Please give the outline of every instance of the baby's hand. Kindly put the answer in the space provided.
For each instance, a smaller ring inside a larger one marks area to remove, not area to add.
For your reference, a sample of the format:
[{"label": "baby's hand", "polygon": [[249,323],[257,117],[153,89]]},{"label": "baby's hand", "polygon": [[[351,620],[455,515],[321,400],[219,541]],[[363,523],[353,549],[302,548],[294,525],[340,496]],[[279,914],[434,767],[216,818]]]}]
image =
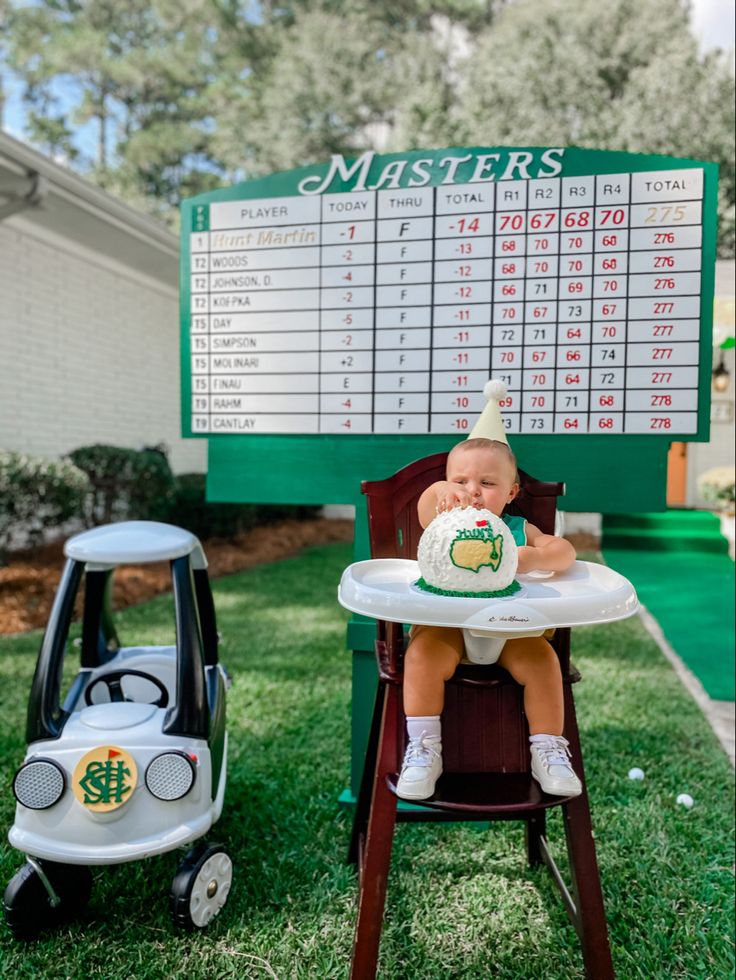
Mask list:
[{"label": "baby's hand", "polygon": [[441,513],[458,507],[462,508],[481,505],[478,503],[474,503],[473,498],[469,491],[461,484],[457,484],[449,482],[445,482],[441,487],[438,487],[436,507],[437,513]]},{"label": "baby's hand", "polygon": [[538,555],[538,549],[531,546],[518,546],[518,564],[517,571],[523,574],[539,568]]}]

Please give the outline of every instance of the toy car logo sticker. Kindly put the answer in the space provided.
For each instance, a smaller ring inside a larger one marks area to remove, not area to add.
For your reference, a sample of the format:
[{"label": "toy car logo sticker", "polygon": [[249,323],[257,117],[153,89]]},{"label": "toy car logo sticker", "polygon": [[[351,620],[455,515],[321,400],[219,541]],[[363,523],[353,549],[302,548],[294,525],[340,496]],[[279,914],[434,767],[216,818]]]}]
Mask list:
[{"label": "toy car logo sticker", "polygon": [[78,763],[74,770],[73,779],[73,791],[77,800],[92,812],[107,812],[119,808],[130,798],[137,783],[137,768],[134,760],[130,754],[116,746],[101,746],[87,753]]}]

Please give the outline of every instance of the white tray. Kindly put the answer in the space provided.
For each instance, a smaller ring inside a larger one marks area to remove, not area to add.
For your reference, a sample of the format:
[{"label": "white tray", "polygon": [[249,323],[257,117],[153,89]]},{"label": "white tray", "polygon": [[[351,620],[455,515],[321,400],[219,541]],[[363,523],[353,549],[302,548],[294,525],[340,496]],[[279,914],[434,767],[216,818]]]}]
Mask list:
[{"label": "white tray", "polygon": [[386,621],[456,627],[477,633],[508,637],[539,634],[548,628],[603,623],[630,617],[638,610],[638,600],[631,582],[605,565],[577,561],[565,573],[517,575],[517,580],[523,588],[512,596],[498,599],[445,597],[424,592],[414,585],[420,575],[416,561],[401,559],[373,559],[352,564],[344,571],[338,590],[338,601],[350,611]]}]

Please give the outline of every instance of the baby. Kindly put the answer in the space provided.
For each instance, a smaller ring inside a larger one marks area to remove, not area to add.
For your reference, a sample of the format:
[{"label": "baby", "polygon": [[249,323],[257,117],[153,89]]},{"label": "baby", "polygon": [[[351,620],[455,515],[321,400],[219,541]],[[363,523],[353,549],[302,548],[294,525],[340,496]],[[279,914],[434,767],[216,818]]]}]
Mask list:
[{"label": "baby", "polygon": [[[405,658],[403,694],[409,740],[396,793],[406,800],[421,800],[432,796],[442,770],[440,717],[444,702],[444,684],[454,673],[465,652],[461,628],[414,625]],[[568,743],[562,736],[564,718],[562,677],[557,655],[543,636],[507,640],[497,660],[524,689],[524,706],[530,733],[532,774],[546,793],[573,797],[581,792],[581,783],[570,765]],[[508,444],[490,438],[470,438],[454,447],[447,459],[446,480],[434,483],[419,497],[418,514],[422,527],[426,527],[437,514],[456,507],[486,508],[499,517],[520,491],[515,457]],[[518,546],[518,571],[522,573],[534,570],[566,571],[577,557],[571,544],[562,538],[544,533],[521,517],[503,517]]]}]

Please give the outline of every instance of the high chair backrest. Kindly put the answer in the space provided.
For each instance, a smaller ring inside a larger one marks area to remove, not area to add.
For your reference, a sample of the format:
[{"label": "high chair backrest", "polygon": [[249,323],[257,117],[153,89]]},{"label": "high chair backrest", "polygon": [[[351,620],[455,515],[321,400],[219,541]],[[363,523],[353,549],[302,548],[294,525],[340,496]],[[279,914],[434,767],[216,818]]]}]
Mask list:
[{"label": "high chair backrest", "polygon": [[[379,481],[364,481],[361,486],[362,492],[367,495],[371,554],[373,558],[403,558],[414,559],[422,530],[417,513],[417,503],[423,491],[434,482],[444,479],[448,453],[443,452],[420,459],[406,466],[387,479]],[[507,509],[508,513],[524,517],[546,534],[554,533],[557,496],[564,495],[564,484],[559,482],[542,482],[519,470],[521,492]]]},{"label": "high chair backrest", "polygon": [[[415,559],[422,531],[417,512],[417,503],[423,491],[434,482],[445,478],[447,453],[443,452],[417,460],[382,481],[364,481],[360,487],[367,498],[371,557],[376,558],[394,558]],[[508,513],[524,517],[544,533],[554,533],[557,497],[564,494],[564,483],[539,481],[519,469],[520,493],[508,508]],[[404,634],[400,624],[378,621],[376,650],[380,675],[386,680],[399,682],[403,671]],[[569,677],[571,668],[569,658],[570,630],[557,630],[552,643],[560,660],[563,677]],[[457,676],[470,685],[486,683],[500,675],[497,667],[484,668],[473,665],[469,671],[460,669]]]}]

